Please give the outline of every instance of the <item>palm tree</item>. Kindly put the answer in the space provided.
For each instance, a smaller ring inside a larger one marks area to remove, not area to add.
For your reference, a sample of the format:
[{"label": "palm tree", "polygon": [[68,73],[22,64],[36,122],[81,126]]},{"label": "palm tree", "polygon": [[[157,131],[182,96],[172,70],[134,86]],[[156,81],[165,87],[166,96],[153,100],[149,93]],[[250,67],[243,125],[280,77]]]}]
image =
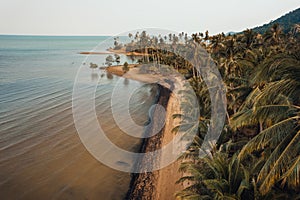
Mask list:
[{"label": "palm tree", "polygon": [[212,156],[208,156],[195,163],[196,162],[185,162],[181,164],[180,170],[190,175],[185,176],[178,181],[178,183],[184,182],[188,182],[188,186],[182,191],[177,193],[176,196],[182,199],[244,199],[245,197],[249,198],[251,194],[250,190],[251,188],[251,183],[250,176],[248,171],[242,164],[236,154],[231,157],[226,153],[219,151],[212,152]]},{"label": "palm tree", "polygon": [[300,24],[295,24],[292,29],[291,32],[291,33],[293,37],[297,37],[298,34],[299,36],[300,30]]},{"label": "palm tree", "polygon": [[236,129],[245,126],[251,126],[259,124],[258,134],[245,145],[239,155],[241,159],[247,158],[247,154],[259,154],[260,162],[263,163],[257,174],[257,181],[259,185],[259,189],[262,194],[268,193],[274,186],[279,184],[283,187],[293,188],[299,191],[300,181],[300,148],[299,144],[300,140],[300,126],[299,128],[300,109],[299,105],[300,101],[300,61],[298,57],[294,55],[288,55],[280,54],[268,59],[259,66],[253,81],[257,87],[251,94],[240,109],[238,113],[233,117],[231,126]]},{"label": "palm tree", "polygon": [[[138,46],[144,44],[144,48],[140,50],[149,52],[149,58],[140,62],[147,62],[152,61],[172,66],[185,75],[197,96],[197,102],[191,100],[189,92],[182,91],[183,98],[180,106],[185,111],[172,117],[180,117],[180,123],[171,131],[176,132],[180,129],[187,137],[191,131],[198,135],[192,140],[192,144],[182,156],[182,164],[180,169],[186,175],[178,182],[184,182],[186,187],[183,191],[179,192],[177,196],[183,199],[245,199],[272,199],[293,198],[288,193],[294,194],[299,193],[300,179],[299,173],[300,165],[300,124],[300,55],[299,34],[283,35],[280,26],[275,25],[262,36],[255,33],[251,30],[247,30],[240,34],[226,36],[222,34],[210,37],[206,31],[205,36],[197,33],[189,37],[183,32],[180,37],[184,37],[185,43],[178,41],[178,36],[169,33],[170,42],[166,42],[168,37],[151,38],[144,32],[139,35],[134,45]],[[199,150],[210,124],[211,102],[208,89],[200,75],[190,63],[172,53],[156,49],[172,48],[189,59],[196,59],[197,55],[191,53],[194,46],[199,44],[209,52],[220,70],[227,87],[228,108],[227,116],[228,120],[224,127],[223,133],[212,152],[204,158],[199,158]],[[201,116],[195,121],[190,117],[195,115],[195,105],[199,106]]]},{"label": "palm tree", "polygon": [[257,34],[251,29],[248,29],[244,31],[244,37],[243,39],[246,45],[246,48],[250,48],[254,42],[255,40],[255,38]]},{"label": "palm tree", "polygon": [[280,25],[276,23],[277,24],[275,24],[269,29],[268,29],[264,35],[264,41],[271,44],[272,45],[278,45],[282,39],[283,35],[283,31]]}]

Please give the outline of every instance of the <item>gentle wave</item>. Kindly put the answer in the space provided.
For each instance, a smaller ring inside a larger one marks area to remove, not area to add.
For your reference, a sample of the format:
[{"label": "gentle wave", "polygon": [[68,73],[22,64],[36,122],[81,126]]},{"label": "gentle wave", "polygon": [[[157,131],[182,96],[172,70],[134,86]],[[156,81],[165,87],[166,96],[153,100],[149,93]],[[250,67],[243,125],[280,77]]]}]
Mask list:
[{"label": "gentle wave", "polygon": [[[128,190],[130,179],[130,174],[116,171],[105,166],[90,155],[81,142],[74,124],[72,110],[72,100],[73,84],[77,68],[74,63],[82,63],[85,56],[75,54],[81,51],[93,49],[97,44],[107,38],[96,37],[90,38],[72,37],[68,38],[62,37],[34,37],[12,36],[0,36],[1,47],[0,52],[0,179],[0,188],[1,198],[12,199],[98,199],[104,196],[108,199],[121,199]],[[129,151],[137,151],[140,140],[129,136],[118,128],[111,113],[111,93],[119,78],[108,79],[104,76],[100,81],[95,96],[95,108],[99,123],[109,138],[118,146]],[[148,109],[152,103],[152,97],[149,93],[149,88],[145,87],[135,94],[130,111],[132,118],[140,125],[147,121]],[[95,78],[100,76],[101,71],[91,71],[87,65],[86,70],[87,80],[86,84],[88,89]],[[123,124],[127,119],[121,115],[125,109],[120,98],[116,107]],[[93,126],[90,119],[84,118],[84,123],[89,127]],[[91,57],[92,62],[96,62],[97,58],[105,58],[101,57]],[[137,84],[133,81],[128,84]]]}]

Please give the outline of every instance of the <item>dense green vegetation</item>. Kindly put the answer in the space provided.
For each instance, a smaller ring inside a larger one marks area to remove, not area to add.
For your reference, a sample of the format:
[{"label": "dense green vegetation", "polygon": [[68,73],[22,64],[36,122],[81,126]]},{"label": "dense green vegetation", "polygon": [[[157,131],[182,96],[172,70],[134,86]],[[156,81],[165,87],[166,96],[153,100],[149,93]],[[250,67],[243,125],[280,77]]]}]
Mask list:
[{"label": "dense green vegetation", "polygon": [[286,33],[288,33],[293,28],[295,24],[300,24],[300,8],[290,12],[283,16],[267,24],[254,28],[253,27],[253,31],[257,32],[261,34],[265,33],[267,30],[271,28],[274,24],[278,24],[283,28],[283,32]]},{"label": "dense green vegetation", "polygon": [[[228,118],[222,136],[217,145],[214,152],[202,159],[197,159],[194,149],[186,154],[181,170],[187,175],[179,181],[189,181],[190,186],[176,195],[184,199],[294,199],[299,198],[300,178],[300,130],[299,126],[300,110],[300,44],[299,31],[295,30],[285,35],[278,24],[275,24],[262,35],[258,34],[251,30],[247,30],[242,34],[231,36],[218,35],[210,37],[210,42],[206,47],[219,67],[227,86],[228,112]],[[197,34],[193,40],[201,43],[203,39]],[[203,91],[194,90],[201,93],[203,99]],[[208,114],[202,118],[208,118]]]},{"label": "dense green vegetation", "polygon": [[[151,37],[144,32],[135,34],[133,41],[126,45],[127,51],[136,51],[146,53],[138,62],[147,63],[159,63],[172,66],[186,77],[192,86],[198,98],[201,116],[199,122],[198,134],[190,148],[182,157],[182,164],[180,168],[184,175],[178,182],[189,186],[175,195],[180,199],[300,199],[300,105],[300,38],[299,25],[295,25],[290,33],[285,33],[280,25],[275,24],[262,35],[252,30],[245,30],[242,34],[230,35],[219,34],[210,37],[208,33],[197,33],[189,37],[184,32],[177,35],[171,34],[167,36]],[[218,67],[227,88],[227,119],[221,136],[211,152],[204,157],[200,158],[199,153],[203,139],[210,123],[211,105],[209,93],[201,75],[192,65],[181,57],[163,49],[171,48],[176,52],[180,52],[188,57],[199,56],[192,54],[191,49],[197,44],[201,45],[211,56]],[[180,116],[184,120],[188,119],[175,113],[174,117]]]}]

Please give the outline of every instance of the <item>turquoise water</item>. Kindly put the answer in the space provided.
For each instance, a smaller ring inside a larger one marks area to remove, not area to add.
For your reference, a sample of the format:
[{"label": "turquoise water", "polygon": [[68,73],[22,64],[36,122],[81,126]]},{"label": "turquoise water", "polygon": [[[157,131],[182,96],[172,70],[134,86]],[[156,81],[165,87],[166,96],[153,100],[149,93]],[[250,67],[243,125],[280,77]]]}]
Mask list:
[{"label": "turquoise water", "polygon": [[[106,199],[122,199],[128,189],[130,180],[130,174],[116,171],[105,166],[91,156],[80,141],[74,125],[72,111],[72,90],[76,74],[80,66],[84,67],[87,82],[101,81],[97,88],[95,105],[99,122],[110,139],[119,146],[130,151],[136,151],[140,141],[125,134],[117,127],[111,114],[110,99],[113,88],[121,78],[108,76],[103,70],[93,70],[88,68],[88,63],[93,62],[101,66],[105,59],[106,55],[95,55],[87,57],[78,53],[82,51],[90,51],[102,42],[95,51],[105,50],[111,45],[113,40],[103,42],[109,37],[91,37],[39,36],[0,36],[0,178],[0,193],[1,199],[103,199],[104,194]],[[132,100],[134,104],[130,113],[137,122],[142,124],[148,120],[148,109],[153,102],[153,95],[150,91],[151,87],[144,87],[136,93]],[[124,90],[128,90],[128,84],[141,84],[134,81],[124,80]],[[120,114],[124,113],[121,98],[118,106]]]}]

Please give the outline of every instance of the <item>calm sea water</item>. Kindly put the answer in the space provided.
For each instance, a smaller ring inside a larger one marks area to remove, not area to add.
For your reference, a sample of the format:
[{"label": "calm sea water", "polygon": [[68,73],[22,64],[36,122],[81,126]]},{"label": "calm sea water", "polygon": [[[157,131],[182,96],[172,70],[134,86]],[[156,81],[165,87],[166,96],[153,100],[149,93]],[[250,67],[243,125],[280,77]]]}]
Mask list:
[{"label": "calm sea water", "polygon": [[[63,37],[33,36],[0,36],[0,193],[1,199],[122,199],[128,189],[131,174],[117,171],[105,166],[91,156],[81,142],[75,129],[72,112],[72,90],[77,71],[81,65],[85,69],[87,83],[100,80],[96,93],[95,105],[99,122],[112,142],[124,149],[134,151],[138,149],[140,141],[123,133],[115,123],[111,113],[110,99],[113,89],[118,81],[124,81],[123,90],[128,90],[128,85],[140,83],[109,76],[99,69],[93,70],[88,67],[89,62],[96,63],[101,66],[105,59],[106,55],[96,55],[87,57],[77,52],[93,50],[100,42],[106,41],[107,37]],[[139,124],[145,123],[148,118],[148,109],[152,105],[154,98],[152,86],[146,86],[136,91],[130,101],[132,105],[130,112],[133,119]],[[104,50],[111,45],[112,40],[101,45],[97,49]],[[118,108],[120,115],[124,112],[121,98]],[[124,116],[123,121],[128,120]]]}]

